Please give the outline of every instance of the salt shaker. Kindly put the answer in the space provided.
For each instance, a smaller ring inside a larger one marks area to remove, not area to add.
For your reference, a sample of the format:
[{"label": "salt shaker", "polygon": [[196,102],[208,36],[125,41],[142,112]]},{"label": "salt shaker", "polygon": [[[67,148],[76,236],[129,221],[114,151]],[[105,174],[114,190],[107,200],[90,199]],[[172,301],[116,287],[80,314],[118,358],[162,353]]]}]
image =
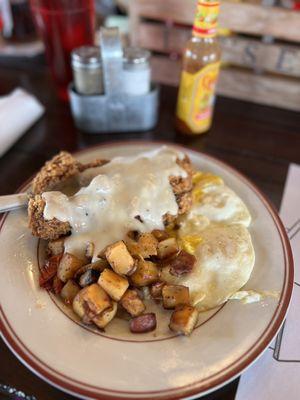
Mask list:
[{"label": "salt shaker", "polygon": [[74,79],[75,88],[78,94],[87,95],[98,95],[103,93],[103,79],[102,64],[100,52],[99,48],[95,46],[83,46],[73,50],[71,54],[72,67]]},{"label": "salt shaker", "polygon": [[123,68],[122,91],[129,95],[143,95],[149,93],[150,89],[151,77],[151,73],[149,61],[150,59],[150,52],[146,50],[136,47],[128,47],[124,49],[123,64]]}]

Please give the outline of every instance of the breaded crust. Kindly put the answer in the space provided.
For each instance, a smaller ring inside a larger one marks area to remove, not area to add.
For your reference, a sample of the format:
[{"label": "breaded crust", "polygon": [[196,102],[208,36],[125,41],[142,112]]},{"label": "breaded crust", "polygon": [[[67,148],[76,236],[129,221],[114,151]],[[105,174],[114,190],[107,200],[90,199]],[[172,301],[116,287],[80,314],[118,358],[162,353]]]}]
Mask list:
[{"label": "breaded crust", "polygon": [[170,179],[170,183],[172,187],[175,194],[180,194],[184,193],[189,192],[192,190],[192,180],[193,170],[192,165],[188,156],[184,155],[186,156],[182,159],[177,158],[176,163],[187,172],[187,177],[175,176],[171,176]]},{"label": "breaded crust", "polygon": [[[192,165],[188,156],[186,156],[182,159],[177,159],[177,164],[181,166],[187,173],[187,177],[184,178],[179,176],[180,177],[170,176],[170,183],[173,189],[179,209],[178,210],[178,216],[187,213],[190,209],[192,205],[192,196],[191,194],[193,186],[192,179],[193,173],[193,169]],[[172,215],[167,213],[164,217],[164,222],[166,226],[174,222],[177,216]]]},{"label": "breaded crust", "polygon": [[38,194],[42,193],[47,190],[51,190],[52,188],[63,180],[67,179],[78,174],[79,170],[80,163],[70,154],[68,152],[62,151],[51,159],[50,161],[46,162],[34,179],[32,185],[32,190],[33,194]]},{"label": "breaded crust", "polygon": [[55,218],[50,220],[45,220],[43,214],[45,206],[45,202],[42,198],[39,194],[29,199],[28,205],[29,227],[31,230],[33,235],[43,239],[47,239],[54,240],[60,237],[69,233],[71,228],[68,222],[61,222]]},{"label": "breaded crust", "polygon": [[[29,226],[33,235],[45,239],[53,240],[70,232],[71,228],[68,222],[62,222],[56,219],[48,220],[44,219],[43,214],[45,203],[40,194],[42,187],[49,191],[49,186],[46,186],[46,182],[52,186],[66,179],[77,174],[87,168],[97,167],[102,165],[108,161],[102,160],[97,160],[84,166],[75,160],[69,153],[61,152],[43,167],[39,174],[40,178],[35,180],[34,193],[38,193],[30,199],[28,204]],[[183,160],[177,159],[177,163],[187,172],[187,177],[182,177],[170,176],[170,183],[173,189],[179,209],[178,215],[188,212],[192,205],[192,198],[191,194],[192,186],[192,179],[193,169],[189,159],[186,155]],[[164,222],[166,225],[174,222],[177,216],[166,214],[164,217]],[[70,172],[67,171],[68,165],[70,166]]]},{"label": "breaded crust", "polygon": [[32,194],[40,194],[46,191],[52,190],[55,186],[68,179],[87,169],[92,168],[98,167],[108,162],[107,160],[97,159],[91,162],[86,164],[82,164],[75,159],[69,152],[62,151],[55,156],[44,165],[34,179],[32,185]]}]

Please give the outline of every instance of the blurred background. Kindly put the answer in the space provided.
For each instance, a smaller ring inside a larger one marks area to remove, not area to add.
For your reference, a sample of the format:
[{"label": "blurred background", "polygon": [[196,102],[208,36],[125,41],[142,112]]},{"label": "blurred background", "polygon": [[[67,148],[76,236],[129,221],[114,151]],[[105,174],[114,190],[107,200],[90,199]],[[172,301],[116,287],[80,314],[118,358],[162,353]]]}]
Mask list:
[{"label": "blurred background", "polygon": [[[300,80],[300,0],[266,0],[228,1],[224,0],[221,5],[218,31],[222,49],[222,71],[218,84],[217,93],[224,96],[298,111],[300,107]],[[124,44],[133,44],[151,50],[153,55],[151,60],[153,79],[161,83],[178,86],[181,68],[180,59],[186,43],[190,36],[197,0],[153,0],[149,1],[139,0],[95,0],[96,19],[95,24],[96,33],[95,42],[99,42],[99,26],[119,26]],[[42,57],[44,46],[36,31],[28,0],[0,0],[0,57]],[[87,44],[94,40],[90,37],[80,38],[79,28],[72,27],[72,43],[64,43],[65,52],[70,52],[71,47],[76,47],[82,43]],[[31,1],[32,8],[47,6],[47,1]],[[60,79],[71,80],[71,76],[67,74]],[[50,17],[48,24],[52,23]],[[72,20],[71,24],[77,24]]]}]

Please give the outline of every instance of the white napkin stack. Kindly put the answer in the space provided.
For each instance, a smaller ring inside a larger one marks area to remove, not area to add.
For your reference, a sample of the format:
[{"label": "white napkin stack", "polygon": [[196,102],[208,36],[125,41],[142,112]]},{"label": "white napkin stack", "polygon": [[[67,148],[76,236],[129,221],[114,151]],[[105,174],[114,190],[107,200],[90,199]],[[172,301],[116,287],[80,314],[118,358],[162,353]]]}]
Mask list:
[{"label": "white napkin stack", "polygon": [[0,157],[39,119],[43,114],[45,110],[41,103],[33,96],[21,88],[17,88],[12,93],[7,96],[0,97]]}]

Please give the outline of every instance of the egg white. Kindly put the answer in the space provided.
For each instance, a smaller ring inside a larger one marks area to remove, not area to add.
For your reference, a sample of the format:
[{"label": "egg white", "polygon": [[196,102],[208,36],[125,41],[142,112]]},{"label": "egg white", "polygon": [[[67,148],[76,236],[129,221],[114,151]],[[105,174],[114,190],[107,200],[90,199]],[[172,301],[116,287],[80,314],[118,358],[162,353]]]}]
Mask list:
[{"label": "egg white", "polygon": [[237,196],[235,192],[223,184],[224,185],[212,185],[202,188],[201,189],[201,195],[199,201],[196,200],[189,214],[189,218],[193,218],[200,215],[208,218],[212,222],[220,222],[228,224],[241,224],[247,227],[251,224],[251,216],[244,202]]},{"label": "egg white", "polygon": [[177,284],[189,287],[191,300],[192,304],[197,306],[201,312],[215,307],[225,302],[229,297],[243,286],[248,280],[251,274],[255,260],[255,255],[250,235],[247,229],[243,225],[239,224],[224,225],[218,224],[213,224],[201,231],[201,242],[195,250],[195,254],[197,261],[192,272],[182,277],[177,277],[170,274],[168,266],[164,267],[162,271],[162,279],[171,284]]}]

